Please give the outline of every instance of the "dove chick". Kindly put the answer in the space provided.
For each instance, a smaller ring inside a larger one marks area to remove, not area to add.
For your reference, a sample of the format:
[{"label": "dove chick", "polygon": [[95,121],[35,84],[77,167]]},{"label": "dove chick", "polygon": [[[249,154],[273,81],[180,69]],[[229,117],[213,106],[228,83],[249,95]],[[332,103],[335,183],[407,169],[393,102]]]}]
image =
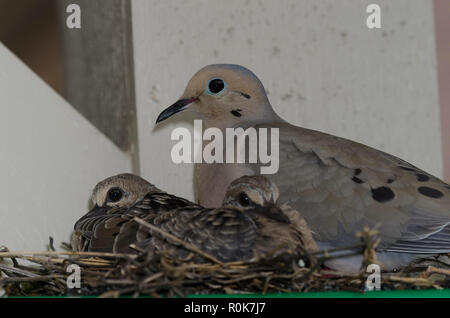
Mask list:
[{"label": "dove chick", "polygon": [[[279,168],[277,172],[266,176],[279,186],[280,194],[279,204],[289,203],[292,208],[301,212],[311,230],[320,249],[343,248],[357,244],[359,240],[355,235],[366,226],[373,228],[377,226],[380,240],[377,254],[387,270],[408,265],[411,260],[425,256],[450,252],[450,185],[401,159],[381,151],[356,142],[321,132],[292,125],[279,117],[274,111],[261,82],[254,73],[242,66],[229,64],[218,64],[204,67],[192,77],[180,99],[158,115],[157,123],[181,112],[191,112],[202,121],[205,129],[213,127],[220,129],[225,137],[227,128],[279,129]],[[217,206],[221,201],[230,183],[241,176],[260,174],[261,163],[214,163],[196,163],[195,168],[196,191],[199,203],[207,207]],[[358,271],[361,263],[361,256],[341,260],[328,267],[342,271]]]},{"label": "dove chick", "polygon": [[[136,251],[129,246],[133,243],[137,249],[151,251],[157,250],[181,258],[192,257],[191,252],[160,233],[135,222],[132,218],[137,217],[175,237],[196,247],[221,261],[233,261],[267,257],[287,253],[291,255],[308,257],[309,252],[315,251],[316,246],[305,223],[297,213],[286,212],[275,204],[279,194],[277,186],[263,176],[244,177],[234,181],[230,186],[221,208],[207,209],[189,201],[163,192],[144,180],[136,176],[129,175],[126,182],[119,176],[108,178],[95,187],[93,197],[96,206],[75,224],[76,241],[72,239],[74,250],[131,253]],[[132,200],[120,201],[130,196],[122,195],[120,199],[114,203],[107,199],[112,190],[128,194],[131,188],[139,190],[132,197],[137,199],[136,203]]]},{"label": "dove chick", "polygon": [[[273,182],[262,176],[245,176],[231,182],[223,202],[222,207],[214,209],[196,208],[188,210],[184,207],[157,215],[150,222],[171,234],[195,246],[222,261],[226,262],[244,260],[268,259],[282,255],[290,255],[294,259],[303,257],[311,263],[315,261],[308,255],[317,249],[316,245],[306,224],[298,213],[286,212],[275,204],[279,195],[277,186]],[[158,249],[175,253],[180,257],[187,256],[187,251],[170,241],[163,238],[157,233],[153,233],[152,244]]]},{"label": "dove chick", "polygon": [[257,255],[263,255],[273,251],[278,252],[285,250],[294,251],[302,251],[307,254],[317,251],[317,246],[307,225],[300,212],[296,211],[286,204],[280,207],[277,204],[279,193],[278,187],[269,179],[263,176],[243,176],[233,181],[229,186],[223,202],[223,206],[228,207],[235,207],[243,211],[252,219],[256,226],[258,232],[255,241],[255,249]]},{"label": "dove chick", "polygon": [[[169,210],[177,207],[191,205],[190,201],[170,195],[160,190],[149,182],[138,176],[126,173],[110,177],[98,183],[94,188],[92,193],[91,200],[94,205],[93,209],[86,214],[75,223],[71,241],[72,249],[76,251],[119,252],[127,253],[134,252],[128,245],[135,243],[140,239],[137,236],[139,227],[137,223],[132,220],[134,216],[143,218],[148,213],[155,213],[162,209]],[[128,212],[129,208],[145,197],[148,193],[152,193],[153,203],[152,209],[147,210],[137,210],[132,212]]]}]

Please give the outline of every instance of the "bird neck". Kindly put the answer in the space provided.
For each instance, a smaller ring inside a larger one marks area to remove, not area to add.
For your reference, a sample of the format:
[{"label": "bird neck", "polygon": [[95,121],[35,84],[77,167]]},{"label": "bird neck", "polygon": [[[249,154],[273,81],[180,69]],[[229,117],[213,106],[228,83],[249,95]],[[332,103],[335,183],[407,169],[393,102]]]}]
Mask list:
[{"label": "bird neck", "polygon": [[241,117],[236,117],[230,114],[227,114],[221,118],[217,118],[216,116],[210,118],[206,116],[202,118],[203,122],[203,128],[206,129],[212,127],[220,129],[224,134],[227,128],[234,128],[232,129],[241,128],[246,129],[253,126],[260,124],[266,123],[285,122],[272,108],[270,105],[257,115],[258,114],[248,114],[243,111]]}]

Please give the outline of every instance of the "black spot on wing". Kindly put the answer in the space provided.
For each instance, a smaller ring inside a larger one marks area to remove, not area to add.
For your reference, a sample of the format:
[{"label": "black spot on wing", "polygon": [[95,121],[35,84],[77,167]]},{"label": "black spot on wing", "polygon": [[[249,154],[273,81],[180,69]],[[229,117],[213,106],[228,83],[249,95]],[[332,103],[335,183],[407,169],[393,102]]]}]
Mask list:
[{"label": "black spot on wing", "polygon": [[354,175],[356,176],[360,174],[361,174],[362,170],[358,168],[354,170]]},{"label": "black spot on wing", "polygon": [[358,184],[361,184],[365,182],[357,177],[353,177],[352,180],[353,181]]},{"label": "black spot on wing", "polygon": [[418,173],[416,174],[417,180],[417,181],[422,182],[430,181],[428,180],[431,178],[428,178],[430,177],[424,174]]},{"label": "black spot on wing", "polygon": [[418,192],[425,196],[432,198],[441,198],[443,195],[444,194],[440,191],[433,188],[423,186],[418,188]]},{"label": "black spot on wing", "polygon": [[236,109],[238,110],[232,110],[231,113],[232,114],[237,117],[241,117],[243,115],[239,112],[243,111],[240,109]]},{"label": "black spot on wing", "polygon": [[390,184],[394,182],[395,180],[396,179],[391,179],[391,178],[387,180],[387,183]]},{"label": "black spot on wing", "polygon": [[382,186],[383,187],[376,188],[371,190],[373,199],[381,203],[389,201],[393,199],[394,199],[395,195],[393,191],[388,187]]}]

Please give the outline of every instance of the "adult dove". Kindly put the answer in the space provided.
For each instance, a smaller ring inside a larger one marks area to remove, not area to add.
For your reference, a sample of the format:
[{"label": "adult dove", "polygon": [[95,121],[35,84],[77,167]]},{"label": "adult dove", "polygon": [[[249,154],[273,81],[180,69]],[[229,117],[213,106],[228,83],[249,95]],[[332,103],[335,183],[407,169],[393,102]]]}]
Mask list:
[{"label": "adult dove", "polygon": [[[433,254],[450,252],[450,186],[441,180],[399,158],[359,143],[317,131],[291,125],[276,114],[267,97],[262,83],[250,70],[238,65],[221,64],[205,66],[191,78],[181,98],[161,113],[157,119],[158,123],[181,111],[196,113],[197,119],[202,119],[204,128],[217,127],[225,134],[225,128],[279,128],[279,168],[276,174],[266,175],[279,186],[281,204],[288,202],[294,209],[301,212],[321,249],[350,246],[357,241],[355,234],[366,225],[373,227],[377,225],[381,242],[378,248],[377,257],[387,270],[407,265],[413,259]],[[196,191],[200,205],[217,206],[231,181],[243,175],[260,174],[260,164],[200,163],[195,166]],[[336,270],[352,272],[359,270],[362,257],[353,257],[327,262],[328,266]]]},{"label": "adult dove", "polygon": [[180,257],[187,257],[191,254],[183,247],[158,233],[134,221],[134,217],[138,217],[151,224],[217,258],[222,261],[232,261],[274,256],[287,252],[295,256],[309,258],[309,253],[317,249],[305,221],[292,209],[277,207],[276,203],[279,193],[276,185],[262,176],[243,177],[231,183],[221,208],[207,209],[187,200],[165,193],[138,176],[124,174],[111,177],[99,183],[94,189],[92,197],[95,207],[76,223],[72,243],[74,250],[81,251],[95,251],[125,253],[135,253],[129,245],[133,244],[139,249],[151,251],[157,250]]}]

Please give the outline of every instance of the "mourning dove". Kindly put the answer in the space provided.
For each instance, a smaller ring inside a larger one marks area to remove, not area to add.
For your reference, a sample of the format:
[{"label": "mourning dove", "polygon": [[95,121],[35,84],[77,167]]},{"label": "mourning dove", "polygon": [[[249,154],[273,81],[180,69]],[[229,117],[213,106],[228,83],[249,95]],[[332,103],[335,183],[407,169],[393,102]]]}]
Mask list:
[{"label": "mourning dove", "polygon": [[[393,269],[407,264],[413,259],[426,255],[450,252],[450,186],[441,180],[398,158],[365,145],[321,132],[294,126],[280,118],[274,111],[266,95],[263,85],[251,71],[241,66],[223,64],[206,66],[195,74],[189,82],[180,100],[162,112],[156,121],[160,122],[181,111],[195,112],[197,119],[202,119],[204,128],[217,127],[225,134],[225,128],[279,128],[279,170],[274,174],[267,176],[278,185],[280,192],[280,204],[287,203],[304,216],[320,248],[346,247],[355,243],[356,235],[365,225],[372,227],[377,225],[381,241],[377,254],[385,269]],[[231,181],[243,175],[260,174],[260,164],[200,163],[195,166],[196,191],[200,204],[213,207],[219,203]],[[329,266],[338,270],[354,272],[358,270],[361,263],[361,256],[332,262]]]},{"label": "mourning dove", "polygon": [[71,244],[74,251],[121,252],[128,253],[130,252],[136,252],[130,248],[129,245],[138,241],[137,237],[139,226],[136,222],[132,221],[133,217],[137,216],[142,218],[146,216],[148,211],[133,211],[127,214],[128,209],[140,200],[144,198],[146,194],[151,193],[153,196],[153,205],[150,212],[158,212],[161,210],[168,210],[183,206],[193,205],[190,201],[167,194],[140,177],[132,174],[120,174],[108,178],[98,183],[94,188],[91,199],[95,207],[76,222],[74,226],[74,231],[71,238]]},{"label": "mourning dove", "polygon": [[[96,207],[76,223],[75,229],[83,239],[73,239],[75,250],[125,252],[133,252],[129,245],[134,244],[137,248],[152,251],[156,249],[181,258],[190,256],[190,251],[176,242],[132,220],[135,216],[141,218],[146,222],[178,238],[223,261],[231,261],[278,256],[285,252],[297,257],[308,257],[309,253],[316,250],[316,246],[304,220],[298,214],[288,210],[284,211],[275,205],[279,193],[276,185],[264,177],[244,177],[231,183],[221,208],[206,209],[196,204],[163,192],[139,177],[128,175],[125,180],[117,176],[105,180],[95,187],[93,196]],[[105,193],[110,193],[112,188],[126,194],[132,186],[137,191],[133,197],[142,199],[134,203],[130,200],[112,204],[105,201]],[[143,193],[150,190],[147,194]]]},{"label": "mourning dove", "polygon": [[275,251],[280,254],[283,250],[302,251],[303,255],[312,253],[317,251],[317,245],[313,238],[306,222],[300,212],[296,211],[287,204],[278,206],[279,190],[276,184],[264,176],[243,176],[231,182],[228,188],[224,199],[222,203],[223,207],[235,207],[251,217],[257,228],[257,234],[255,242],[255,255],[263,255]]}]

